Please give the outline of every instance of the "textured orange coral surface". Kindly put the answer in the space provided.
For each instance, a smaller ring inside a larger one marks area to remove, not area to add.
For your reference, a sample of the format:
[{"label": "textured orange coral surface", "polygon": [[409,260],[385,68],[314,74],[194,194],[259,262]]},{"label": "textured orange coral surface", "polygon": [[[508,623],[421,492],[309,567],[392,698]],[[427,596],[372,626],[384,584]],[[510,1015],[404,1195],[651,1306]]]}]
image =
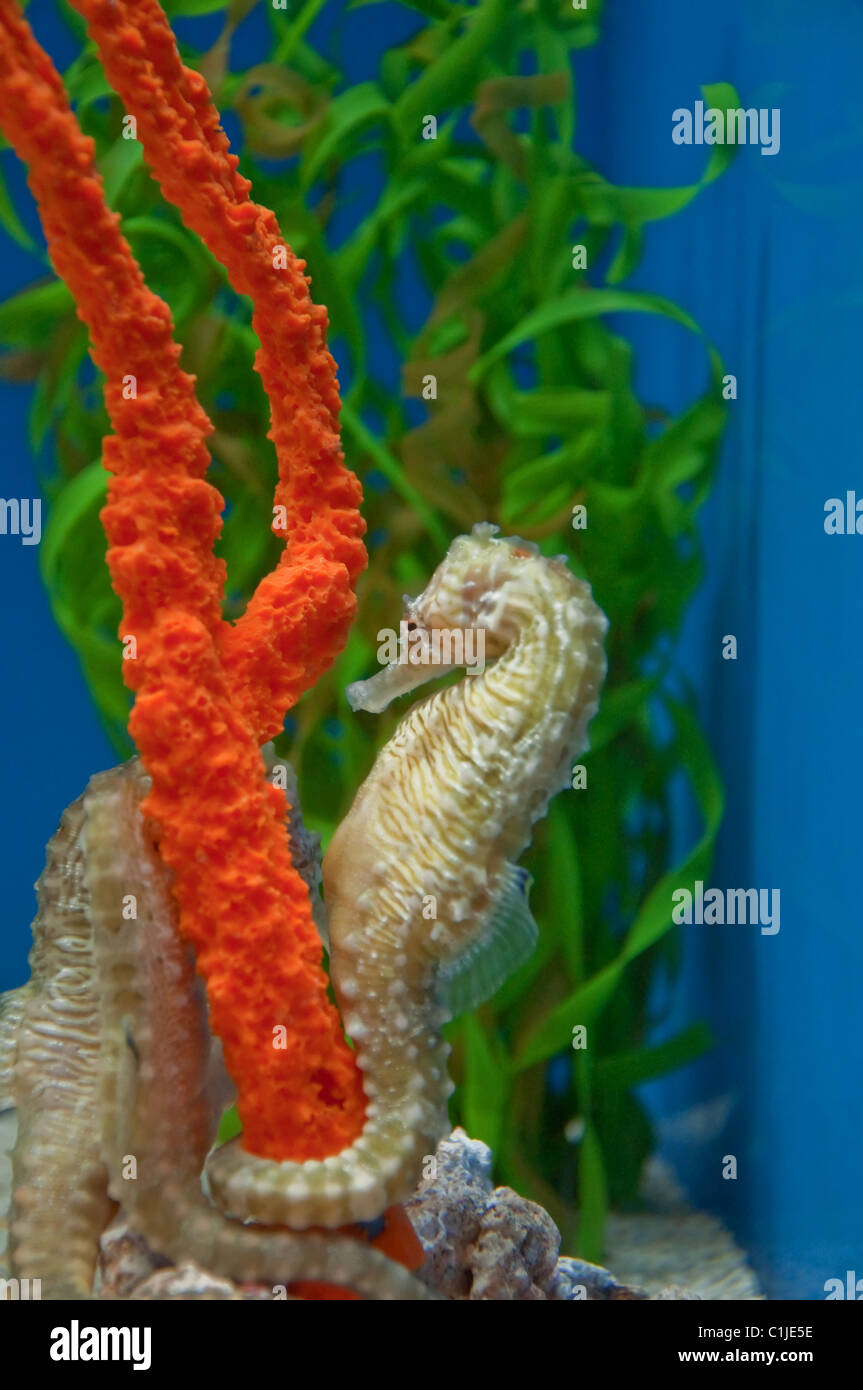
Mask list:
[{"label": "textured orange coral surface", "polygon": [[[213,555],[223,499],[206,481],[208,420],[195,399],[192,379],[181,370],[168,307],[147,289],[114,214],[107,208],[90,141],[82,135],[68,106],[60,78],[11,0],[0,0],[0,125],[29,170],[53,263],[71,290],[91,336],[92,356],[106,376],[106,401],[115,435],[105,443],[104,464],[113,475],[104,513],[112,581],[123,602],[122,636],[135,637],[136,657],[123,663],[127,681],[137,694],[129,726],[154,784],[145,808],[160,824],[162,855],[174,871],[181,930],[196,948],[199,969],[206,979],[212,1028],[223,1040],[226,1064],[238,1088],[245,1146],[261,1156],[301,1159],[337,1152],[359,1133],[365,1111],[361,1082],[335,1012],[326,999],[327,982],[305,888],[291,865],[283,827],[284,797],[266,781],[258,743],[281,724],[284,708],[330,662],[346,633],[353,609],[351,582],[363,563],[357,483],[341,464],[335,422],[337,395],[331,360],[323,347],[323,316],[311,308],[301,268],[291,258],[289,273],[270,265],[266,284],[259,242],[278,233],[268,214],[249,203],[241,180],[213,214],[215,242],[239,264],[248,251],[248,286],[268,304],[255,317],[262,338],[271,314],[281,321],[269,342],[287,344],[285,361],[258,359],[272,401],[283,500],[291,530],[283,566],[260,589],[244,620],[232,631],[222,620],[223,565]],[[181,177],[208,183],[209,149],[219,145],[218,163],[232,165],[217,136],[200,81],[187,75],[209,127],[206,142],[192,120]],[[176,65],[173,41],[147,36],[162,61]],[[127,33],[121,41],[148,80],[140,43]],[[272,1046],[275,1026],[284,1025],[284,1048]],[[282,388],[288,405],[274,403]]]},{"label": "textured orange coral surface", "polygon": [[365,566],[359,483],[343,464],[338,431],[339,394],[333,361],[325,346],[326,310],[311,303],[303,262],[297,260],[283,238],[273,212],[250,201],[250,183],[240,174],[203,76],[182,64],[169,23],[156,0],[72,0],[97,44],[107,77],[135,119],[145,158],[165,194],[226,269],[234,290],[252,298],[254,328],[261,345],[255,362],[271,404],[271,431],[280,470],[275,502],[287,518],[286,547],[277,570],[262,581],[243,618],[224,634],[223,656],[233,689],[263,742],[281,731],[285,712],[318,678],[344,643],[356,609],[351,584]]}]

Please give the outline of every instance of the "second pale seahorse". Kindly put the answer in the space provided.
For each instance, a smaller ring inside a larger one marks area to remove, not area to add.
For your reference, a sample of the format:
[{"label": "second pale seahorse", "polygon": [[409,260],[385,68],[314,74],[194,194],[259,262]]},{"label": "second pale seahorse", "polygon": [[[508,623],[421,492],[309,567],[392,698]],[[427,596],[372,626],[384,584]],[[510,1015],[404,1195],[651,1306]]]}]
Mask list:
[{"label": "second pale seahorse", "polygon": [[13,1154],[13,1194],[9,1225],[12,1276],[40,1280],[44,1299],[87,1298],[92,1290],[100,1236],[117,1205],[154,1248],[177,1262],[191,1259],[210,1272],[273,1286],[307,1279],[342,1285],[371,1298],[414,1299],[430,1295],[405,1269],[363,1243],[340,1234],[265,1230],[226,1219],[205,1198],[200,1177],[225,1097],[220,1068],[214,1061],[202,991],[189,950],[179,939],[168,874],[155,849],[153,827],[139,812],[148,782],[137,760],[92,778],[86,791],[64,814],[39,883],[30,981],[20,990],[0,996],[0,1110],[11,1103],[18,1109],[18,1135]]},{"label": "second pale seahorse", "polygon": [[[424,592],[407,606],[407,620],[421,631],[483,629],[488,667],[414,705],[380,754],[324,857],[324,884],[329,923],[332,978],[347,1032],[354,1042],[368,1100],[365,1129],[345,1152],[320,1161],[278,1163],[245,1154],[238,1141],[216,1152],[207,1171],[218,1204],[234,1215],[296,1227],[337,1225],[372,1218],[413,1190],[423,1161],[448,1130],[448,1048],[440,1033],[444,1021],[488,998],[533,949],[537,932],[526,899],[527,875],[515,866],[551,796],[568,784],[572,762],[587,746],[586,728],[597,706],[606,666],[603,645],[607,623],[587,584],[575,577],[562,559],[545,559],[533,544],[496,537],[494,527],[482,525],[455,541]],[[379,712],[395,697],[442,673],[440,666],[394,665],[348,691],[353,707]]]}]

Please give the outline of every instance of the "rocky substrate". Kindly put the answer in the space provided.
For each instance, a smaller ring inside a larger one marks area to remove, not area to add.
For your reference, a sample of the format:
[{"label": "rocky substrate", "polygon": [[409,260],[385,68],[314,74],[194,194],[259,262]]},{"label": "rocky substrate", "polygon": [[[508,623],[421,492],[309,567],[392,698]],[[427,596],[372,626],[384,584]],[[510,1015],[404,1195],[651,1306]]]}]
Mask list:
[{"label": "rocky substrate", "polygon": [[[655,1208],[642,1216],[612,1216],[609,1227],[610,1262],[619,1273],[560,1254],[560,1233],[546,1210],[506,1187],[494,1187],[491,1178],[491,1151],[458,1128],[437,1149],[434,1175],[423,1181],[405,1207],[426,1253],[418,1278],[450,1300],[559,1301],[706,1299],[751,1299],[761,1297],[746,1259],[718,1220],[687,1208],[676,1190],[659,1168],[650,1171]],[[260,1286],[238,1286],[189,1264],[171,1266],[118,1218],[102,1237],[100,1296],[107,1298],[254,1301],[273,1297],[270,1289]],[[0,1157],[0,1212],[9,1208],[9,1164],[5,1156]],[[0,1156],[10,1146],[14,1135],[12,1116],[0,1116]],[[0,1275],[4,1274],[2,1248],[6,1235],[0,1237]]]}]

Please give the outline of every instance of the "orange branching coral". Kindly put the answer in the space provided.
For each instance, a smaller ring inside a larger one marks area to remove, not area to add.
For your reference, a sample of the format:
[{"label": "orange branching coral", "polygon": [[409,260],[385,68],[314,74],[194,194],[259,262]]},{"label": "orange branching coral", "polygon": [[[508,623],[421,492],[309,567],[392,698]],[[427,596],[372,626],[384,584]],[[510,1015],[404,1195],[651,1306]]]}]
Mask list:
[{"label": "orange branching coral", "polygon": [[250,201],[250,184],[239,172],[203,76],[182,65],[167,18],[155,0],[72,0],[97,44],[109,80],[135,119],[144,154],[164,193],[227,269],[234,290],[252,297],[254,327],[261,346],[255,362],[271,404],[271,432],[279,463],[274,528],[288,541],[278,569],[262,581],[243,618],[224,634],[223,659],[234,691],[262,741],[281,731],[285,710],[320,677],[345,639],[356,609],[351,585],[365,565],[357,478],[343,466],[338,430],[339,397],[333,361],[325,346],[326,310],[311,303],[303,262],[297,260],[283,238],[273,212]]},{"label": "orange branching coral", "polygon": [[[53,263],[69,286],[91,335],[92,355],[106,376],[106,402],[116,435],[105,443],[104,462],[113,475],[104,514],[113,584],[124,603],[123,636],[135,638],[134,659],[123,663],[128,684],[137,692],[130,727],[154,784],[144,809],[160,824],[162,857],[172,867],[182,932],[196,947],[198,967],[207,983],[211,1022],[237,1087],[247,1149],[264,1157],[303,1159],[338,1152],[360,1132],[365,1107],[360,1078],[326,993],[327,984],[305,888],[291,865],[283,825],[284,799],[266,780],[258,746],[261,735],[273,730],[278,704],[295,698],[343,639],[352,609],[350,582],[362,564],[357,484],[341,465],[335,428],[335,384],[322,346],[323,318],[311,314],[298,264],[288,282],[295,308],[284,310],[278,270],[272,267],[268,291],[286,315],[285,362],[261,363],[270,396],[284,388],[289,407],[273,423],[282,472],[280,492],[292,529],[284,565],[263,587],[235,633],[220,618],[224,570],[211,549],[220,529],[221,495],[206,482],[208,420],[194,398],[192,379],[181,370],[168,307],[147,289],[114,214],[107,208],[90,141],[80,133],[56,71],[11,0],[0,0],[0,126],[28,165]],[[277,230],[244,196],[238,184],[225,217],[237,230],[233,261],[249,249],[247,285],[262,293],[262,260],[254,246]],[[287,466],[288,434],[301,443],[297,472]],[[197,136],[191,128],[183,177],[197,179],[191,147]],[[300,341],[307,330],[313,343],[306,359]],[[332,605],[333,623],[321,622],[322,606]],[[315,486],[323,478],[321,511]]]}]

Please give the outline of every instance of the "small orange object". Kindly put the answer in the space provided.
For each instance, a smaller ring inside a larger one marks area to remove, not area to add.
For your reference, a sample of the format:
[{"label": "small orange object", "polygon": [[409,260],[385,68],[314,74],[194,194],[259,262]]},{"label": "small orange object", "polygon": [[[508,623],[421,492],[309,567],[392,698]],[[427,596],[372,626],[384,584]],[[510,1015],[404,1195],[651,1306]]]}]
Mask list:
[{"label": "small orange object", "polygon": [[[353,1236],[362,1240],[411,1271],[418,1269],[424,1262],[424,1250],[403,1206],[394,1204],[384,1212],[384,1228],[377,1236],[370,1238],[366,1229],[361,1226],[347,1226],[340,1229],[340,1234]],[[290,1292],[308,1301],[356,1300],[360,1297],[350,1290],[321,1281],[296,1281],[289,1286]]]},{"label": "small orange object", "polygon": [[307,1301],[362,1301],[360,1296],[349,1289],[319,1281],[297,1281],[289,1285],[289,1292]]},{"label": "small orange object", "polygon": [[384,1230],[370,1242],[375,1248],[412,1271],[418,1269],[423,1263],[425,1257],[423,1247],[403,1206],[395,1205],[387,1209],[384,1215]]}]

